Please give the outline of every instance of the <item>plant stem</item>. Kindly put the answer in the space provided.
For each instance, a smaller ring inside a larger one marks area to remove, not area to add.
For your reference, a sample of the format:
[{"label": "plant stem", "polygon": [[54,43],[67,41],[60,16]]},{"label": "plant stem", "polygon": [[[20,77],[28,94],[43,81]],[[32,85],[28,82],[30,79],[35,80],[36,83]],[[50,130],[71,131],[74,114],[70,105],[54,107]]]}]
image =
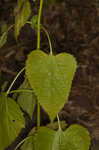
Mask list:
[{"label": "plant stem", "polygon": [[[52,47],[52,46],[49,34],[45,27],[42,25],[40,26],[42,30],[43,30],[46,35],[48,39],[50,49],[50,53],[52,56],[52,50],[53,52]],[[31,22],[30,21],[26,22],[31,25]]]},{"label": "plant stem", "polygon": [[41,25],[41,28],[45,33],[48,39],[50,48],[50,53],[52,56],[52,46],[49,34],[45,28],[45,27]]},{"label": "plant stem", "polygon": [[39,129],[40,125],[40,105],[37,99],[37,129]]},{"label": "plant stem", "polygon": [[[40,50],[40,26],[41,22],[40,24],[41,18],[42,8],[43,4],[43,0],[40,0],[40,5],[38,17],[38,22],[37,29],[38,33],[37,38],[37,50]],[[37,101],[37,126],[38,130],[40,126],[40,106],[38,100]]]},{"label": "plant stem", "polygon": [[59,116],[57,115],[58,124],[59,128],[59,130],[61,130],[60,119],[59,121]]},{"label": "plant stem", "polygon": [[8,95],[15,82],[20,75],[24,70],[26,68],[22,68],[21,70],[16,76],[8,89],[6,93],[8,94],[6,95]]},{"label": "plant stem", "polygon": [[17,150],[23,143],[31,138],[33,138],[33,136],[29,136],[27,137],[20,142],[16,147],[15,150]]},{"label": "plant stem", "polygon": [[40,0],[40,5],[38,17],[38,29],[37,42],[37,50],[41,49],[40,48],[40,26],[41,16],[43,3],[43,0]]},{"label": "plant stem", "polygon": [[33,93],[33,90],[25,89],[21,89],[19,90],[14,90],[9,92],[8,94],[17,93],[22,93],[20,92],[29,93]]}]

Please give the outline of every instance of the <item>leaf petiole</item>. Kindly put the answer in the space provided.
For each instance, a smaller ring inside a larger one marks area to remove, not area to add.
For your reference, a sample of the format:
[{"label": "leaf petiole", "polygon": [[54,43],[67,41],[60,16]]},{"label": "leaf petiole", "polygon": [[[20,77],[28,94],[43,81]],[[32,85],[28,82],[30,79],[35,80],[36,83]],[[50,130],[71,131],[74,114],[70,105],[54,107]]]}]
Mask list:
[{"label": "leaf petiole", "polygon": [[9,92],[9,94],[16,93],[22,93],[20,92],[29,93],[33,93],[33,90],[25,89],[21,89],[23,90],[14,90]]},{"label": "leaf petiole", "polygon": [[59,130],[63,130],[61,128],[61,126],[58,114],[57,113],[57,118],[58,122]]},{"label": "leaf petiole", "polygon": [[16,150],[25,142],[31,138],[33,138],[33,136],[29,136],[24,139],[16,146],[15,150]]},{"label": "leaf petiole", "polygon": [[8,95],[15,82],[20,75],[25,69],[26,68],[22,68],[16,76],[8,89],[6,93]]}]

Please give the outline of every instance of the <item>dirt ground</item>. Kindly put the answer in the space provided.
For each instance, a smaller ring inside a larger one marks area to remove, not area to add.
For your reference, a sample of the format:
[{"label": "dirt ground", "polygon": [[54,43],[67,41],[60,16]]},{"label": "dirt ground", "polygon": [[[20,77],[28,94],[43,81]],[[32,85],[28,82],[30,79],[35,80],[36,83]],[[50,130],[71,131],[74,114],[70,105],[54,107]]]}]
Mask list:
[{"label": "dirt ground", "polygon": [[[44,7],[42,23],[46,28],[50,34],[50,37],[52,42],[54,53],[67,52],[73,54],[77,60],[78,66],[72,87],[68,103],[64,106],[63,110],[59,114],[61,120],[65,120],[69,125],[73,123],[78,123],[82,125],[88,129],[91,135],[92,139],[92,143],[91,150],[99,150],[99,1],[97,0],[63,0],[62,2],[58,2],[53,6],[49,6],[48,8]],[[14,37],[13,31],[12,29],[8,36],[8,41],[5,46],[0,49],[0,73],[1,71],[0,78],[0,88],[5,81],[9,81],[9,85],[13,79],[20,69],[25,65],[25,61],[29,52],[36,48],[36,31],[31,29],[27,24],[22,30],[17,43]],[[10,0],[0,0],[0,26],[2,23],[6,23],[9,25],[14,23],[14,15],[13,10],[16,5],[16,1]],[[49,52],[49,48],[47,39],[43,32],[41,32],[41,47],[45,52]],[[37,12],[38,4],[32,2],[33,12],[35,15]],[[42,120],[42,124],[48,120],[46,115],[43,114]],[[20,78],[17,82],[15,86],[17,87],[21,84],[20,82],[22,78]],[[23,135],[21,138],[25,137]]]}]

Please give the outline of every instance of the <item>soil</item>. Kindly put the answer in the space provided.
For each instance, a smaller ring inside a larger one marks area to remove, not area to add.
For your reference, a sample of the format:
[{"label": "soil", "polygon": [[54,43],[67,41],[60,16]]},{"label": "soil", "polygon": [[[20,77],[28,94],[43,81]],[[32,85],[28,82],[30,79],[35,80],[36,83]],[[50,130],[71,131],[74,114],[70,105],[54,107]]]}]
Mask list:
[{"label": "soil", "polygon": [[[69,97],[69,101],[67,102],[62,110],[59,114],[61,120],[65,120],[69,125],[74,123],[78,123],[82,125],[88,129],[91,135],[92,139],[92,143],[91,150],[99,150],[99,0],[82,0],[84,1],[78,0],[66,0],[68,1],[63,0],[61,3],[60,1],[51,6],[51,4],[48,8],[44,7],[43,14],[42,24],[45,26],[49,33],[52,42],[53,48],[55,54],[63,52],[67,52],[72,54],[76,58],[78,65],[75,77],[73,81],[71,92]],[[0,81],[0,88],[6,80],[8,82],[8,86],[21,68],[25,65],[25,61],[29,52],[36,48],[36,31],[31,29],[28,24],[22,29],[18,41],[15,40],[13,32],[13,28],[8,36],[8,40],[6,44],[0,50],[0,70],[1,74]],[[15,7],[17,1],[9,0],[0,0],[0,27],[3,23],[7,23],[9,25],[14,23],[14,14],[13,10]],[[17,143],[19,141],[26,136],[31,128],[35,124],[35,120],[31,125],[27,125],[26,130],[22,131],[22,133],[16,141],[8,150],[13,150],[13,148]],[[42,31],[41,34],[41,49],[48,53],[49,51],[49,46],[46,37]],[[42,125],[48,123],[48,117],[42,110],[43,116],[41,121]],[[33,14],[37,14],[38,7],[38,3],[31,2],[33,9]],[[14,88],[18,87],[21,83],[21,81],[24,75],[23,75],[16,83]]]}]

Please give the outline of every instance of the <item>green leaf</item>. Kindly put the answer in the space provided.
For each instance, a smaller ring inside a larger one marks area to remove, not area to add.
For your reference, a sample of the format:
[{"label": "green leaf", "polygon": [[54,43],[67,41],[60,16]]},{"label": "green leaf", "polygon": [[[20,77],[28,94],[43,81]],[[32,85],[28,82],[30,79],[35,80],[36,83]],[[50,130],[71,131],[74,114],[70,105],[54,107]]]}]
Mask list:
[{"label": "green leaf", "polygon": [[80,125],[74,124],[76,125],[71,125],[65,132],[65,136],[66,146],[67,150],[89,150],[90,142],[91,141],[90,136],[88,131]]},{"label": "green leaf", "polygon": [[37,150],[52,150],[52,145],[54,137],[56,132],[54,130],[44,127],[40,127],[40,128],[35,136],[34,141],[34,149]]},{"label": "green leaf", "polygon": [[37,26],[37,24],[38,16],[36,15],[32,17],[31,21],[31,25],[32,29],[36,28]]},{"label": "green leaf", "polygon": [[86,129],[79,125],[73,125],[71,126],[65,131],[64,132],[60,130],[56,131],[56,132],[50,129],[45,127],[41,127],[38,131],[34,138],[34,144],[35,150],[88,150],[90,145],[90,137],[88,131]]},{"label": "green leaf", "polygon": [[[20,32],[20,29],[25,25],[31,14],[31,11],[30,2],[27,0],[26,1],[25,0],[23,4],[23,1],[19,3],[19,6],[18,6],[20,10],[19,11],[15,18],[15,34],[16,40]],[[20,6],[21,5],[23,6]]]},{"label": "green leaf", "polygon": [[18,105],[13,99],[9,98],[7,98],[5,93],[1,93],[0,98],[0,150],[3,150],[9,145],[13,142],[18,135],[20,133],[21,129],[25,127],[25,121],[23,115],[23,114],[20,109]]},{"label": "green leaf", "polygon": [[[36,102],[36,96],[33,94],[35,93],[23,92],[19,94],[18,98],[18,102],[22,109],[28,113],[31,119],[32,119],[35,106]],[[26,78],[20,87],[19,90],[23,89],[21,90],[25,89],[24,90],[26,89],[30,89],[31,91],[31,88],[27,80]]]},{"label": "green leaf", "polygon": [[35,95],[36,95],[39,102],[48,114],[50,117],[51,121],[55,118],[57,114],[62,108],[68,99],[69,94],[73,77],[76,69],[76,62],[73,56],[69,54],[65,53],[62,53],[55,56],[51,55],[47,55],[47,54],[40,50],[36,50],[30,53],[26,62],[26,74],[30,84],[34,91]]},{"label": "green leaf", "polygon": [[65,150],[66,149],[67,150],[65,137],[65,133],[61,130],[58,130],[55,134],[52,145],[52,150]]},{"label": "green leaf", "polygon": [[6,43],[7,39],[7,32],[4,32],[0,38],[0,48]]}]

